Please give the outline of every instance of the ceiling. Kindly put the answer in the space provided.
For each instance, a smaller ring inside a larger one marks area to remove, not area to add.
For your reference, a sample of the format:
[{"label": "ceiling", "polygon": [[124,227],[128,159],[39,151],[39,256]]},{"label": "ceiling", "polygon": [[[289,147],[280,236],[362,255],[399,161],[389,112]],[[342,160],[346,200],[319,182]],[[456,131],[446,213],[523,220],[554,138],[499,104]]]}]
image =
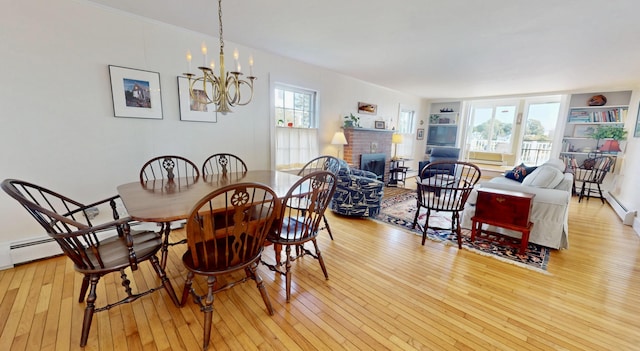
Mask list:
[{"label": "ceiling", "polygon": [[[440,99],[571,91],[584,91],[636,87],[640,81],[640,0],[540,0],[536,1],[510,0],[406,0],[397,2],[377,0],[331,0],[311,1],[289,0],[227,0],[222,3],[225,40],[315,65],[385,87],[427,98]],[[217,2],[213,0],[89,0],[102,5],[218,37]]]}]

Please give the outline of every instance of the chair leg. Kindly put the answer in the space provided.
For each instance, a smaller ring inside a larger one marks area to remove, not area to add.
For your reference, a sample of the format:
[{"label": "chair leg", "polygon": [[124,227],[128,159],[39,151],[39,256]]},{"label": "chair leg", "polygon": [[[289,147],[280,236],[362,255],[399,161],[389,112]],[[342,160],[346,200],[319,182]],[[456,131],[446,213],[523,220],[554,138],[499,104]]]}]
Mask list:
[{"label": "chair leg", "polygon": [[327,280],[329,279],[326,267],[322,256],[316,240],[314,238],[312,241],[314,245],[317,258],[319,262],[324,275]]},{"label": "chair leg", "polygon": [[323,213],[323,218],[325,226],[330,236],[331,240],[333,240],[333,238],[331,230],[329,224],[325,215]]},{"label": "chair leg", "polygon": [[212,276],[207,278],[208,291],[206,296],[205,305],[201,308],[204,313],[204,327],[203,346],[203,350],[207,349],[209,344],[211,332],[213,311],[214,293],[214,287],[216,282],[216,278]]},{"label": "chair leg", "polygon": [[581,188],[579,196],[579,204],[583,198],[585,194],[585,190],[586,182],[583,182]]},{"label": "chair leg", "polygon": [[79,296],[79,298],[78,302],[83,302],[86,296],[87,290],[89,286],[90,278],[87,274],[83,278],[83,279]]},{"label": "chair leg", "polygon": [[247,276],[256,281],[256,285],[259,290],[266,307],[270,316],[274,315],[274,311],[267,291],[263,281],[259,274],[257,272],[257,268],[258,262],[247,267],[246,270]]},{"label": "chair leg", "polygon": [[291,259],[290,261],[291,253],[291,245],[286,245],[285,251],[286,255],[285,268],[286,290],[286,302],[290,302],[291,288]]},{"label": "chair leg", "polygon": [[423,231],[422,241],[422,245],[424,246],[426,241],[428,228],[429,227],[430,209],[427,209],[426,216],[425,225]]},{"label": "chair leg", "polygon": [[457,212],[454,212],[452,216],[452,232],[455,232],[457,237],[458,247],[460,249],[462,249],[462,242],[461,229],[459,220],[459,216]]},{"label": "chair leg", "polygon": [[281,255],[282,245],[280,244],[274,244],[274,253],[276,265],[277,267],[281,262]]},{"label": "chair leg", "polygon": [[157,274],[160,278],[162,282],[164,288],[167,292],[176,307],[180,307],[181,304],[177,297],[174,289],[163,268],[160,264],[156,256],[152,256],[150,259],[153,267]]},{"label": "chair leg", "polygon": [[80,346],[82,347],[86,346],[87,341],[92,321],[92,318],[95,311],[96,291],[96,287],[99,280],[101,276],[95,275],[91,275],[90,280],[90,288],[85,309],[81,337]]},{"label": "chair leg", "polygon": [[604,198],[602,193],[601,188],[599,183],[596,183],[599,194],[602,204],[604,204],[605,203]]},{"label": "chair leg", "polygon": [[412,225],[412,229],[416,229],[415,228],[417,224],[418,219],[420,210],[420,205],[418,202],[417,206],[416,213],[414,217],[414,220]]},{"label": "chair leg", "polygon": [[186,279],[180,303],[180,306],[184,306],[190,294],[193,280],[194,276],[193,272],[189,271]]}]

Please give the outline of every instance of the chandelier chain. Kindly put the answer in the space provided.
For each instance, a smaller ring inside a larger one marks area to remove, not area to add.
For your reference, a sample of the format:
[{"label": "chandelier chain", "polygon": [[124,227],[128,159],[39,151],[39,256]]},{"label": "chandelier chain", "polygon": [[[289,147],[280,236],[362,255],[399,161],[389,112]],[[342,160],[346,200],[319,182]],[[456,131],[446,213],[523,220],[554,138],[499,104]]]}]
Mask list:
[{"label": "chandelier chain", "polygon": [[220,49],[221,54],[223,51],[224,46],[223,35],[222,15],[222,13],[221,4],[222,0],[218,0],[218,6],[219,26],[219,31]]}]

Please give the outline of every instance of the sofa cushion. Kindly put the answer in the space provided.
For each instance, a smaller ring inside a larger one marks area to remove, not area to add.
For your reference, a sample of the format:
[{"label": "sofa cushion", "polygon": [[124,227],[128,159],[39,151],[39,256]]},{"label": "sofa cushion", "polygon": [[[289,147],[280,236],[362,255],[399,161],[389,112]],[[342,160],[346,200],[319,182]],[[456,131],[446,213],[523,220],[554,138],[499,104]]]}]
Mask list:
[{"label": "sofa cushion", "polygon": [[523,181],[527,175],[534,171],[537,167],[533,166],[534,167],[528,167],[523,163],[521,163],[521,164],[515,167],[510,171],[505,172],[505,177],[509,179],[515,180],[519,182],[523,182]]},{"label": "sofa cushion", "polygon": [[564,162],[560,159],[559,158],[555,159],[551,159],[543,164],[543,166],[551,166],[556,168],[562,172],[564,172],[566,168],[566,166]]},{"label": "sofa cushion", "polygon": [[564,178],[564,173],[560,170],[554,166],[545,164],[537,168],[521,182],[523,186],[529,186],[543,188],[555,188]]}]

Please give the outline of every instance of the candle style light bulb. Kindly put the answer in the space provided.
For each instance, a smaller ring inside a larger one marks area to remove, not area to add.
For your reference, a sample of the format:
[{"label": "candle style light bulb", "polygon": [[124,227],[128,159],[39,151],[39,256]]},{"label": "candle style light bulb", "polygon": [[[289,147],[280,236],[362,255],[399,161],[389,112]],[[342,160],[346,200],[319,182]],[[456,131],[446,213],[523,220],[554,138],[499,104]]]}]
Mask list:
[{"label": "candle style light bulb", "polygon": [[210,65],[211,70],[213,71],[215,67],[215,63],[214,60],[211,60]]},{"label": "candle style light bulb", "polygon": [[191,71],[191,66],[192,56],[190,51],[188,49],[186,56],[186,58],[188,62],[188,69],[187,73],[190,73]]},{"label": "candle style light bulb", "polygon": [[235,71],[240,72],[240,65],[238,59],[239,61],[239,53],[236,47],[233,52],[233,55],[235,62],[237,70]]},{"label": "candle style light bulb", "polygon": [[249,58],[250,75],[251,76],[253,76],[252,70],[254,62],[252,55],[250,55]]},{"label": "candle style light bulb", "polygon": [[205,43],[203,42],[201,46],[201,51],[204,57],[204,64],[202,65],[206,66],[207,56],[207,48]]},{"label": "candle style light bulb", "polygon": [[240,63],[237,63],[237,72],[241,72],[241,67]]}]

